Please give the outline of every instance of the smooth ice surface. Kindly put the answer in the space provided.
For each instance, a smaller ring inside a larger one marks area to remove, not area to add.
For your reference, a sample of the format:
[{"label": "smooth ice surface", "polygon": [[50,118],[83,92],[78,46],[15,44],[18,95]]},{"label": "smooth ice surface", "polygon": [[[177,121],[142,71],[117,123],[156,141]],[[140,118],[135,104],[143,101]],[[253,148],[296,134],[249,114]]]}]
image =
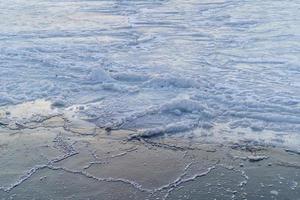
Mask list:
[{"label": "smooth ice surface", "polygon": [[142,134],[174,133],[202,128],[207,129],[221,125],[229,128],[229,135],[239,129],[245,129],[256,134],[272,131],[273,135],[300,134],[300,2],[295,0],[278,1],[268,0],[235,1],[223,0],[147,0],[125,1],[103,0],[99,1],[69,0],[0,0],[0,105],[16,104],[42,98],[52,100],[54,107],[67,107],[79,104],[81,114],[99,126],[120,129],[135,129],[142,130]]}]

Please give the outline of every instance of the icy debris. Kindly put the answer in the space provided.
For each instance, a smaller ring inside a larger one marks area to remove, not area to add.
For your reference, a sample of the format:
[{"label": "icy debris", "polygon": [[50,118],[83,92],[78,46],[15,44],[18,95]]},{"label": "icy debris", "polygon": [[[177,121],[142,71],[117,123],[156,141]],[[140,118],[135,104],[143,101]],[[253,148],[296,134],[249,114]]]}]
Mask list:
[{"label": "icy debris", "polygon": [[246,128],[250,126],[251,124],[252,123],[248,120],[242,119],[243,120],[239,120],[231,122],[230,121],[229,127],[232,129],[238,128],[239,127]]},{"label": "icy debris", "polygon": [[24,124],[37,123],[42,123],[46,121],[56,117],[61,116],[61,114],[57,113],[55,113],[51,114],[53,113],[46,115],[45,116],[37,114],[38,115],[33,115],[31,118],[24,120],[23,121]]},{"label": "icy debris", "polygon": [[48,178],[46,177],[48,176],[42,176],[41,178],[40,176],[40,181],[42,181]]},{"label": "icy debris", "polygon": [[276,196],[279,195],[279,192],[275,190],[270,191],[270,195],[271,194]]},{"label": "icy debris", "polygon": [[197,127],[198,124],[197,123],[185,122],[177,122],[179,123],[174,123],[166,125],[166,126],[150,129],[143,131],[137,134],[132,135],[128,138],[130,139],[141,138],[148,138],[162,135],[166,134],[182,132],[188,131],[196,127]]},{"label": "icy debris", "polygon": [[200,87],[200,83],[194,79],[177,76],[167,75],[158,75],[160,76],[155,76],[151,79],[143,84],[144,87],[163,88],[173,87],[182,88],[198,88]]},{"label": "icy debris", "polygon": [[38,165],[32,168],[28,171],[22,176],[14,183],[12,184],[8,187],[4,189],[7,192],[11,191],[14,188],[20,185],[28,179],[39,170],[42,169],[43,169],[47,167],[47,165]]},{"label": "icy debris", "polygon": [[285,150],[286,152],[300,155],[300,150],[286,149]]},{"label": "icy debris", "polygon": [[54,100],[52,104],[51,105],[51,106],[56,107],[65,107],[66,106],[66,102],[62,99],[58,99]]},{"label": "icy debris", "polygon": [[300,169],[300,165],[298,163],[286,162],[280,162],[276,163],[277,165],[285,167],[289,167],[297,169]]},{"label": "icy debris", "polygon": [[246,185],[248,183],[249,177],[244,170],[234,170],[240,172],[242,177],[245,179],[239,183],[239,186],[242,187]]},{"label": "icy debris", "polygon": [[69,158],[75,155],[79,154],[79,152],[75,151],[71,152],[70,152],[61,156],[58,157],[51,160],[48,164],[52,164],[60,162]]},{"label": "icy debris", "polygon": [[147,81],[149,78],[149,76],[140,74],[132,73],[116,73],[118,74],[113,74],[112,77],[116,80],[126,82],[138,82]]},{"label": "icy debris", "polygon": [[92,83],[96,83],[111,82],[115,80],[106,72],[106,71],[101,68],[94,68],[96,69],[92,69],[88,76],[88,81]]},{"label": "icy debris", "polygon": [[[61,134],[59,134],[54,141],[55,142],[56,142],[59,147],[64,149],[64,151],[67,151],[67,154],[62,155],[51,160],[46,164],[37,165],[33,167],[29,170],[23,175],[14,183],[9,186],[10,187],[3,188],[4,191],[9,192],[16,187],[20,185],[24,182],[29,179],[37,172],[42,169],[48,168],[50,169],[53,164],[59,162],[77,154],[78,154],[78,152],[74,150],[72,146],[67,147],[65,146],[69,146],[64,142],[63,142],[61,138]],[[41,181],[47,178],[45,175],[44,177],[40,177],[40,181]],[[0,189],[2,189],[1,186]]]},{"label": "icy debris", "polygon": [[233,117],[244,118],[245,118],[258,120],[263,122],[276,123],[283,123],[296,124],[300,124],[300,117],[296,115],[279,114],[275,113],[261,112],[261,113],[241,111],[242,112],[236,111],[231,111],[227,113]]},{"label": "icy debris", "polygon": [[262,160],[270,158],[268,156],[260,155],[252,155],[247,157],[250,162],[257,162]]},{"label": "icy debris", "polygon": [[208,109],[203,104],[203,103],[193,100],[189,99],[174,99],[174,100],[161,106],[159,109],[162,112],[173,112],[177,114],[177,115],[181,115],[181,113],[201,113],[205,115],[208,118],[212,117],[211,113],[206,111],[208,111]]},{"label": "icy debris", "polygon": [[256,132],[260,132],[264,130],[264,127],[263,126],[253,125],[249,128],[252,128],[250,129]]},{"label": "icy debris", "polygon": [[166,190],[166,194],[164,195],[163,200],[166,200],[172,191],[177,188],[181,185],[185,183],[193,181],[200,177],[206,176],[207,175],[216,168],[216,165],[214,165],[210,167],[208,167],[206,171],[198,173],[192,174],[191,176],[187,176],[187,173],[190,168],[193,164],[193,162],[187,164],[183,171],[183,173],[176,179],[172,182],[162,186],[161,187],[154,190],[153,192],[161,191]]},{"label": "icy debris", "polygon": [[216,166],[212,166],[208,168],[207,169],[205,172],[195,174],[192,176],[188,178],[182,180],[178,183],[180,184],[188,182],[193,181],[197,178],[205,176],[209,174],[212,170],[216,169]]},{"label": "icy debris", "polygon": [[173,113],[178,116],[182,115],[182,114],[181,110],[177,109],[173,110]]},{"label": "icy debris", "polygon": [[[238,19],[233,23],[220,23],[219,18],[232,11],[234,17],[242,13],[237,13],[238,9],[230,9],[246,6],[235,1],[227,1],[233,6],[220,10],[220,16],[215,16],[217,21],[183,10],[174,12],[164,12],[174,10],[173,4],[163,4],[157,11],[156,4],[148,3],[129,6],[128,17],[138,25],[142,25],[144,30],[139,32],[121,23],[116,23],[109,19],[103,19],[104,28],[101,32],[97,23],[86,23],[84,20],[70,23],[62,30],[56,30],[52,26],[56,23],[44,22],[49,30],[32,30],[32,26],[24,26],[13,17],[8,17],[9,21],[2,24],[7,33],[1,34],[1,54],[0,105],[31,100],[44,97],[48,99],[61,95],[65,95],[66,101],[78,104],[89,101],[96,96],[105,96],[108,101],[103,103],[103,107],[110,107],[111,115],[107,116],[95,114],[94,119],[108,117],[108,121],[115,117],[126,118],[128,112],[122,112],[126,109],[137,112],[151,106],[160,105],[178,93],[188,93],[199,94],[199,101],[214,112],[224,114],[216,116],[216,120],[223,120],[227,122],[246,119],[244,123],[231,124],[231,127],[249,127],[256,131],[276,129],[283,132],[290,131],[299,133],[300,128],[299,91],[299,60],[293,55],[298,52],[299,41],[293,33],[293,29],[287,30],[283,24],[277,28],[281,31],[272,31],[272,22],[280,20],[296,23],[297,16],[280,13],[275,16],[268,16],[259,27],[271,34],[266,44],[254,39],[265,37],[263,31],[253,33],[242,19]],[[298,13],[294,8],[294,1],[289,1],[284,5],[279,4],[271,5],[267,4],[261,5],[266,10],[271,7],[276,10],[283,7],[291,13]],[[125,86],[138,87],[141,93],[136,98],[136,103],[128,93],[133,91]],[[221,30],[227,29],[229,25],[235,27],[226,34],[219,33],[211,34],[215,28],[216,22]],[[243,43],[252,45],[245,45],[241,52],[237,47],[241,47],[239,39],[242,33],[235,29],[244,28]],[[195,33],[195,27],[199,27],[205,24],[209,34],[201,34]],[[180,121],[187,120],[188,116],[178,108],[172,112],[181,117]],[[18,42],[42,37],[46,40],[39,40],[37,44]],[[33,9],[19,10],[23,6],[15,6],[15,11],[21,13],[25,12],[34,13]],[[91,86],[85,84],[104,83],[114,82],[116,85]],[[203,3],[196,3],[188,9],[203,9]],[[111,6],[109,12],[121,14],[118,6]],[[121,92],[118,99],[113,95],[101,89]],[[251,119],[266,122],[266,126],[256,126]],[[45,19],[50,19],[54,11],[49,11],[42,13]],[[114,104],[128,104],[118,108],[112,108],[110,101]],[[163,26],[173,27],[175,31],[166,31],[160,27]],[[249,7],[256,8],[256,2],[246,2]],[[91,41],[99,37],[104,41],[96,44]],[[145,22],[146,18],[152,19],[157,16],[156,22]],[[247,17],[252,15],[257,9],[250,9]],[[208,12],[218,4],[213,4],[209,6]],[[63,15],[67,21],[72,19],[67,17],[66,11]],[[87,9],[93,9],[93,5],[87,4]],[[140,7],[149,6],[146,11]],[[185,29],[179,28],[184,23]],[[281,58],[274,58],[275,53]],[[35,22],[29,20],[28,25]],[[10,41],[10,45],[6,45],[6,41]],[[169,42],[170,37],[175,42]],[[119,82],[125,85],[119,87]],[[15,30],[21,34],[14,34]],[[278,48],[282,44],[285,48]],[[81,13],[82,17],[87,13]],[[280,43],[286,40],[286,44]],[[253,49],[253,45],[259,47]]]},{"label": "icy debris", "polygon": [[214,124],[210,122],[202,122],[199,124],[199,128],[200,127],[203,129],[210,129],[214,127]]},{"label": "icy debris", "polygon": [[85,106],[81,105],[79,107],[78,105],[78,110],[82,110],[81,111],[85,109]]},{"label": "icy debris", "polygon": [[54,147],[61,150],[63,152],[68,155],[71,155],[76,152],[73,146],[67,142],[64,136],[60,133],[54,138],[53,143],[54,141]]},{"label": "icy debris", "polygon": [[3,93],[0,93],[0,106],[3,106],[9,104],[14,104],[15,102],[13,99],[7,96]]},{"label": "icy debris", "polygon": [[[125,124],[132,122],[137,119],[153,115],[164,116],[162,115],[172,114],[176,115],[181,118],[178,123],[184,123],[187,121],[193,121],[188,123],[198,124],[200,120],[204,128],[209,128],[214,125],[210,123],[205,123],[212,119],[213,115],[210,110],[203,105],[200,102],[186,98],[175,98],[175,99],[161,105],[149,107],[142,110],[138,112],[133,112],[127,113],[127,116],[120,117],[119,115],[115,116],[111,116],[111,108],[105,108],[101,110],[103,116],[98,118],[97,123],[99,127],[121,128]],[[173,126],[175,122],[165,121],[164,125],[169,123],[168,127]],[[150,128],[161,130],[162,127],[156,125]],[[95,114],[99,116],[99,112]],[[144,121],[145,124],[149,122]],[[190,117],[184,117],[188,115]],[[183,129],[186,130],[186,128]]]},{"label": "icy debris", "polygon": [[1,126],[8,126],[11,122],[9,119],[5,118],[1,118],[0,125]]},{"label": "icy debris", "polygon": [[298,186],[298,182],[297,182],[293,180],[294,181],[291,181],[290,185],[289,183],[291,190],[295,190]]},{"label": "icy debris", "polygon": [[113,83],[103,83],[102,86],[103,89],[106,90],[117,92],[124,93],[135,93],[139,91],[139,88],[137,87],[132,86],[132,87],[119,84]]}]

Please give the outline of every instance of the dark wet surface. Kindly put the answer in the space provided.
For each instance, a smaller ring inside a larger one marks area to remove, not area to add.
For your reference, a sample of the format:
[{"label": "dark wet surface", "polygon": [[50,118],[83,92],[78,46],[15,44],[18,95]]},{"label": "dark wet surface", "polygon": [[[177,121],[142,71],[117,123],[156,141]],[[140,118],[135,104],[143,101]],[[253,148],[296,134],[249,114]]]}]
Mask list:
[{"label": "dark wet surface", "polygon": [[[42,108],[32,103],[36,116],[41,109],[44,115],[38,114],[44,120],[36,120],[36,117],[23,118],[24,125],[16,127],[3,124],[0,129],[0,162],[0,199],[87,199],[107,200],[132,199],[166,200],[171,199],[234,199],[287,199],[296,200],[300,194],[300,158],[298,154],[292,151],[277,147],[255,145],[247,143],[230,143],[224,144],[197,142],[192,139],[176,137],[159,137],[148,139],[139,138],[128,140],[128,136],[133,132],[112,130],[108,132],[78,118],[71,117],[70,112],[56,111],[55,116],[52,112],[48,117]],[[9,117],[15,117],[13,123],[17,121],[18,116],[13,114]],[[19,106],[19,112],[10,112],[20,114],[23,106]]]}]

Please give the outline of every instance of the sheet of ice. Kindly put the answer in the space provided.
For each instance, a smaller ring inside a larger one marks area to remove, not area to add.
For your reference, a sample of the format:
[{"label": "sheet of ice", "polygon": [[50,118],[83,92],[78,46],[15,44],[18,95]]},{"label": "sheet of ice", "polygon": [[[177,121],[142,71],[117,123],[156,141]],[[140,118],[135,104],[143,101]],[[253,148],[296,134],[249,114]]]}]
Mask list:
[{"label": "sheet of ice", "polygon": [[[86,106],[81,112],[101,127],[119,128],[156,130],[169,132],[198,128],[204,123],[213,125],[221,123],[229,127],[233,133],[238,128],[245,128],[255,132],[269,130],[282,134],[286,132],[299,134],[300,130],[300,32],[299,13],[300,5],[299,1],[244,1],[214,0],[206,1],[190,0],[186,1],[176,0],[101,1],[69,0],[13,0],[0,2],[0,106],[20,103],[41,98],[53,100],[60,107],[78,104]],[[188,122],[185,127],[176,125]]]}]

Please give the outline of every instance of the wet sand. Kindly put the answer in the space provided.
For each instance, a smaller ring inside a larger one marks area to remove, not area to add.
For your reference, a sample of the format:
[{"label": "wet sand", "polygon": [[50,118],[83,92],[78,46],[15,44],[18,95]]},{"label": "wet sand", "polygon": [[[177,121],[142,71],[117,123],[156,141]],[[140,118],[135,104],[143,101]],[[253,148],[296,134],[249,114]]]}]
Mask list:
[{"label": "wet sand", "polygon": [[263,146],[246,143],[209,143],[175,136],[144,138],[140,137],[128,139],[135,132],[127,130],[104,130],[73,115],[71,111],[64,112],[51,108],[51,104],[43,101],[18,105],[0,109],[0,199],[87,199],[104,200],[147,199],[151,200],[184,199],[249,199],[288,199],[295,200],[300,199],[300,160],[299,152],[272,146]]}]

